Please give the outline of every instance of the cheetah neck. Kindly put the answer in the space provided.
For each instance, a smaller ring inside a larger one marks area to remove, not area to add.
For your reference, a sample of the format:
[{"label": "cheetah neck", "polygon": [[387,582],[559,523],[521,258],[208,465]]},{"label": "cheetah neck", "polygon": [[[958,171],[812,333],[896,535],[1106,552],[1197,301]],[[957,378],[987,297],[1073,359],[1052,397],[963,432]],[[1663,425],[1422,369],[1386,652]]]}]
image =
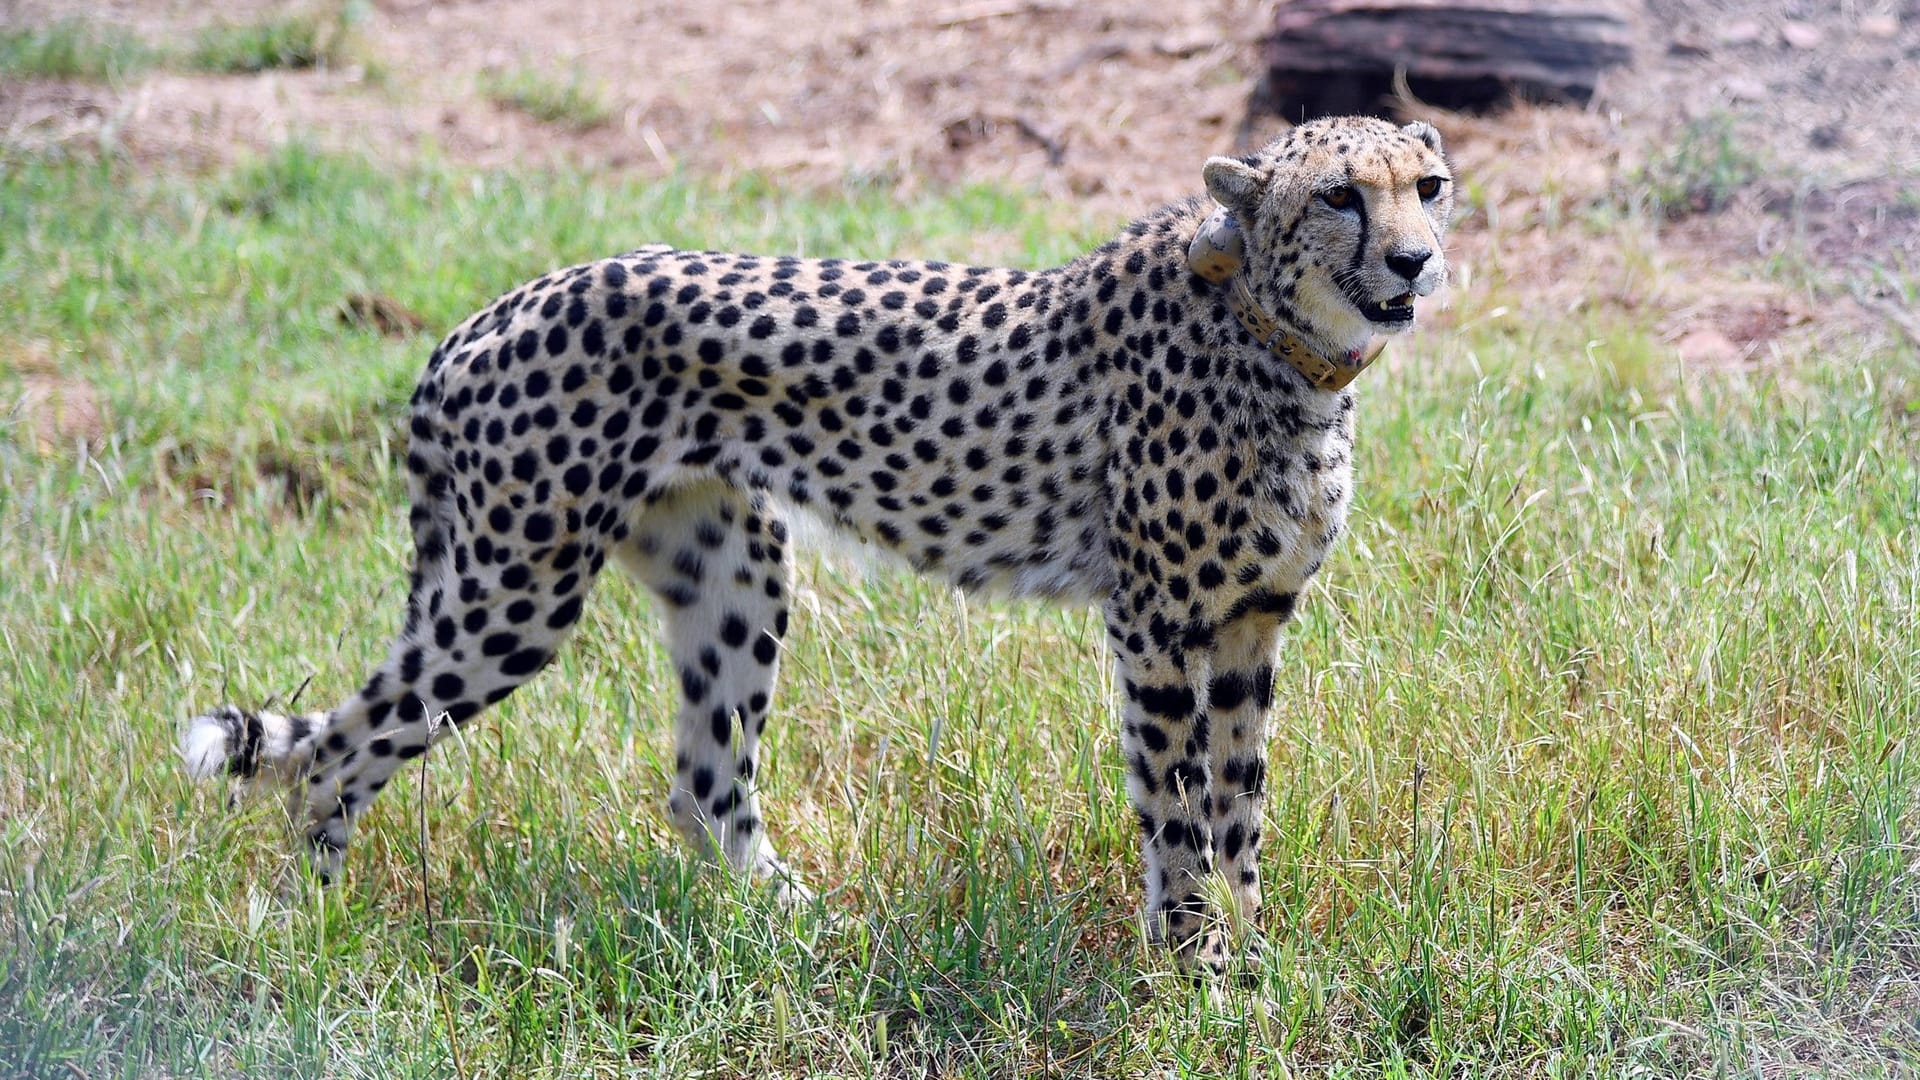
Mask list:
[{"label": "cheetah neck", "polygon": [[1245,262],[1244,239],[1233,213],[1224,207],[1218,207],[1201,222],[1188,242],[1187,267],[1196,275],[1214,284],[1228,284],[1228,305],[1244,329],[1262,345],[1320,389],[1334,391],[1344,388],[1380,355],[1385,346],[1385,338],[1373,338],[1365,347],[1332,357],[1325,356],[1291,333],[1257,301],[1241,272]]},{"label": "cheetah neck", "polygon": [[1286,329],[1262,307],[1243,277],[1236,274],[1230,280],[1228,297],[1229,307],[1244,329],[1275,356],[1291,366],[1312,384],[1323,390],[1336,391],[1344,388],[1381,355],[1386,345],[1385,338],[1375,337],[1364,348],[1352,350],[1336,358],[1324,357]]}]

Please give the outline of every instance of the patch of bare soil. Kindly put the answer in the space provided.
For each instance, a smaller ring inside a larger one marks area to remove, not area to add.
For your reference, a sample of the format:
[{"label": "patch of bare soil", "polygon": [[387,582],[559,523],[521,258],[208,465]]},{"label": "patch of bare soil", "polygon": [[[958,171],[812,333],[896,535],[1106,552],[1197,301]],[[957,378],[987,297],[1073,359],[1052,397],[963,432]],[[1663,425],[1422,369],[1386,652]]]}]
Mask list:
[{"label": "patch of bare soil", "polygon": [[[947,5],[885,0],[801,6],[763,1],[658,0],[639,6],[622,0],[391,2],[378,3],[355,32],[368,61],[334,70],[242,76],[156,75],[130,87],[5,87],[0,128],[16,137],[108,127],[136,157],[201,162],[241,149],[268,146],[294,135],[386,155],[432,148],[460,160],[486,164],[550,160],[660,173],[675,170],[724,177],[746,170],[775,174],[799,185],[829,185],[853,176],[907,184],[979,180],[1011,182],[1128,214],[1193,188],[1204,156],[1238,146],[1264,5],[1237,0],[1181,5],[1081,5],[1058,0],[972,0]],[[594,89],[610,107],[612,121],[584,132],[541,122],[489,101],[480,89],[485,73],[524,70]],[[206,7],[159,0],[17,0],[0,24],[32,25],[75,13],[119,23],[155,39],[180,38],[214,18]],[[217,18],[244,21],[254,4],[224,8]]]},{"label": "patch of bare soil", "polygon": [[1769,167],[1830,183],[1920,170],[1920,127],[1915,121],[1920,94],[1915,62],[1920,56],[1920,7],[1907,0],[1646,0],[1650,52],[1630,79],[1613,85],[1610,100],[1635,119],[1658,124],[1724,114]]},{"label": "patch of bare soil", "polygon": [[1758,207],[1781,225],[1755,239],[1761,250],[1774,250],[1802,240],[1811,254],[1826,263],[1841,264],[1864,257],[1878,257],[1898,265],[1920,268],[1920,178],[1880,176],[1788,190],[1776,187],[1762,187],[1758,193]]},{"label": "patch of bare soil", "polygon": [[1814,258],[1833,266],[1861,260],[1911,261],[1920,248],[1920,122],[1920,4],[1891,0],[1836,4],[1817,0],[1649,0],[1650,39],[1647,60],[1607,95],[1626,123],[1647,132],[1649,149],[1726,125],[1733,135],[1733,150],[1753,177],[1734,194],[1735,209],[1771,216],[1781,227],[1752,229],[1742,239],[1756,253],[1771,254],[1798,240]]},{"label": "patch of bare soil", "polygon": [[1777,287],[1751,303],[1724,303],[1700,316],[1706,330],[1725,336],[1735,350],[1712,349],[1719,359],[1762,360],[1780,339],[1855,337],[1854,348],[1872,349],[1893,336],[1916,337],[1876,292],[1886,275],[1920,273],[1920,49],[1920,5],[1908,0],[1646,0],[1646,50],[1633,73],[1610,84],[1604,102],[1639,139],[1631,160],[1637,176],[1675,165],[1677,145],[1708,184],[1728,183],[1727,205],[1718,212],[1684,217],[1661,234],[1667,248],[1693,254],[1711,288],[1752,283],[1751,267],[1761,260],[1796,260],[1831,282],[1844,283],[1844,293],[1817,305],[1804,294]]},{"label": "patch of bare soil", "polygon": [[0,381],[0,424],[22,424],[31,438],[29,443],[42,453],[71,448],[79,442],[94,447],[102,442],[105,431],[100,403],[91,383],[61,371],[48,346],[43,341],[12,345],[0,344],[0,375],[11,374],[11,387]]},{"label": "patch of bare soil", "polygon": [[[1081,4],[1060,0],[849,0],[802,6],[765,0],[377,0],[355,30],[355,60],[324,70],[226,77],[159,72],[126,86],[0,80],[0,139],[17,144],[110,142],[139,160],[205,165],[294,137],[391,158],[429,152],[476,164],[567,162],[659,176],[674,170],[722,178],[751,169],[794,187],[833,186],[852,177],[902,188],[979,180],[1028,186],[1083,211],[1122,219],[1195,190],[1204,157],[1261,142],[1284,122],[1248,112],[1272,5],[1258,0]],[[1920,77],[1920,12],[1913,0],[1646,0],[1634,9],[1643,45],[1636,68],[1607,75],[1594,106],[1581,110],[1523,107],[1493,118],[1432,116],[1404,101],[1400,111],[1437,121],[1479,203],[1458,234],[1463,259],[1528,319],[1557,318],[1595,304],[1642,313],[1671,340],[1741,363],[1810,324],[1879,325],[1850,303],[1807,308],[1781,287],[1758,284],[1748,267],[1784,251],[1845,274],[1914,266],[1920,243]],[[257,0],[212,7],[175,0],[0,0],[0,27],[42,24],[74,15],[122,24],[155,41],[181,41],[211,20],[247,21],[284,7]],[[1618,206],[1674,165],[1676,145],[1695,151],[1680,165],[1725,188],[1723,206],[1617,241],[1577,225],[1593,207]],[[489,75],[531,72],[597,93],[610,119],[588,129],[535,119],[486,96]]]}]

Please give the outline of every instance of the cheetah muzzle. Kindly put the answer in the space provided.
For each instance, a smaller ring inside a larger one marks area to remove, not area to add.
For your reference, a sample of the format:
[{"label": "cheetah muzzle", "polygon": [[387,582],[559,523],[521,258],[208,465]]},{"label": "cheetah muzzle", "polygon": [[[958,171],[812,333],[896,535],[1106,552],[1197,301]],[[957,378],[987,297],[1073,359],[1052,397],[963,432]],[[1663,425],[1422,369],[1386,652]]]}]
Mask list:
[{"label": "cheetah muzzle", "polygon": [[[407,467],[416,555],[403,623],[383,663],[335,709],[296,716],[226,706],[188,722],[180,746],[192,773],[285,780],[316,872],[337,874],[353,822],[404,763],[550,663],[609,559],[638,577],[656,595],[680,686],[670,813],[691,842],[743,875],[790,882],[764,827],[755,780],[790,608],[789,517],[803,512],[966,590],[1101,605],[1117,669],[1126,782],[1144,843],[1147,925],[1190,968],[1223,971],[1229,950],[1205,883],[1216,874],[1242,916],[1258,906],[1268,724],[1281,631],[1344,528],[1351,491],[1355,396],[1345,387],[1377,338],[1411,326],[1414,300],[1442,282],[1453,179],[1433,128],[1354,118],[1307,122],[1249,156],[1209,158],[1202,173],[1209,195],[1160,209],[1085,257],[1044,272],[919,262],[763,257],[652,246],[539,277],[466,320],[437,347],[412,399]],[[1191,256],[1211,213],[1232,219],[1213,247],[1227,262]]]}]

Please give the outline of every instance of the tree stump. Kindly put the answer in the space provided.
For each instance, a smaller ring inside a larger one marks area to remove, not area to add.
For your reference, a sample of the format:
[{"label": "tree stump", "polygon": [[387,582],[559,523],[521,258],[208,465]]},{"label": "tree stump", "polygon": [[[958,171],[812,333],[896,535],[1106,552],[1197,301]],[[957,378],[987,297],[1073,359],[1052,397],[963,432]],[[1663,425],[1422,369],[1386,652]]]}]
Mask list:
[{"label": "tree stump", "polygon": [[1499,106],[1515,96],[1533,100],[1586,103],[1602,69],[1632,60],[1632,34],[1622,0],[1295,0],[1277,7],[1272,34],[1264,42],[1266,70],[1255,95],[1255,106],[1294,121],[1319,115],[1378,112],[1395,98],[1395,77],[1404,74],[1409,92],[1418,100],[1452,109],[1473,110]]}]

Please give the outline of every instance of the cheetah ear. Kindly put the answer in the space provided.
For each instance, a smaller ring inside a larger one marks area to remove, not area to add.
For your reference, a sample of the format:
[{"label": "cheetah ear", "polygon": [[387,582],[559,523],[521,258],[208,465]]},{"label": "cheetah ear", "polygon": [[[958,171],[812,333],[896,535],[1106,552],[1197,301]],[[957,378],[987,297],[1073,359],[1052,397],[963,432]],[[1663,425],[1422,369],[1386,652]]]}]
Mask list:
[{"label": "cheetah ear", "polygon": [[1248,215],[1257,207],[1261,193],[1270,178],[1268,171],[1255,166],[1252,158],[1243,159],[1221,156],[1208,158],[1203,168],[1203,178],[1210,195],[1221,205]]},{"label": "cheetah ear", "polygon": [[1444,154],[1443,141],[1438,131],[1431,125],[1422,121],[1416,121],[1405,125],[1402,129],[1404,133],[1418,139],[1436,154]]}]

